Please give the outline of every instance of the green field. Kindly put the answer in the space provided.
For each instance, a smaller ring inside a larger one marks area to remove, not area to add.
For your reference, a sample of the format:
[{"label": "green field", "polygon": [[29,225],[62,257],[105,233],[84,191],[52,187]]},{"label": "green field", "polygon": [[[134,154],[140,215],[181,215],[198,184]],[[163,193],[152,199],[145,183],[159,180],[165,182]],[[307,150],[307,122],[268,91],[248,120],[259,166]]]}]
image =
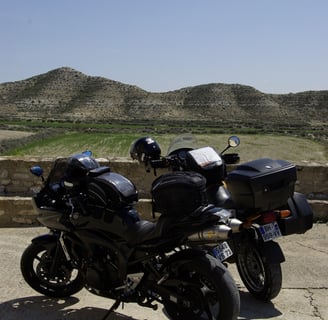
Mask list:
[{"label": "green field", "polygon": [[[21,147],[6,152],[5,155],[26,156],[42,156],[51,157],[66,156],[86,150],[91,150],[96,157],[114,158],[117,157],[129,157],[129,149],[131,144],[135,139],[146,135],[141,133],[97,133],[75,132],[69,132],[29,143]],[[239,135],[242,144],[231,152],[239,152],[242,161],[246,161],[263,157],[269,157],[275,159],[284,159],[296,162],[306,161],[320,163],[328,163],[328,155],[327,146],[314,140],[289,136],[250,134]],[[209,145],[214,147],[219,151],[223,150],[226,146],[228,137],[231,133],[225,134],[194,134],[198,146],[204,146]],[[150,135],[160,144],[162,150],[162,154],[165,155],[169,144],[171,140],[175,135],[171,134],[154,134]]]}]

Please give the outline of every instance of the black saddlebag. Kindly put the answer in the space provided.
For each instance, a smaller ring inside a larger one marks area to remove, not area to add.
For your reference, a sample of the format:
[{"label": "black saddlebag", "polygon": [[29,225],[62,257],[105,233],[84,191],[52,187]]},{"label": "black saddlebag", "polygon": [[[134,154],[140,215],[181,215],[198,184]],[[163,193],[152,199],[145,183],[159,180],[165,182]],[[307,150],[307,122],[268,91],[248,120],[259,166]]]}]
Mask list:
[{"label": "black saddlebag", "polygon": [[153,203],[153,212],[158,212],[163,214],[180,216],[185,215],[189,215],[196,211],[200,207],[207,205],[206,188],[206,179],[201,174],[190,171],[179,171],[177,172],[170,172],[162,175],[153,181],[151,190]]},{"label": "black saddlebag", "polygon": [[288,207],[291,212],[291,216],[284,218],[278,219],[278,222],[282,235],[288,235],[297,233],[298,234],[303,234],[308,230],[312,228],[313,222],[313,211],[306,198],[303,194],[295,192],[293,196],[289,198],[287,203]]},{"label": "black saddlebag", "polygon": [[109,209],[116,210],[123,207],[131,205],[138,200],[138,194],[135,185],[127,178],[117,173],[110,172],[106,172],[99,175],[93,173],[93,172],[89,175],[90,179],[88,185],[88,201],[91,206],[103,207]]},{"label": "black saddlebag", "polygon": [[275,160],[264,158],[245,163],[239,166],[228,174],[226,181],[233,200],[238,208],[247,209],[255,209],[261,211],[276,209],[286,204],[288,199],[293,195],[295,183],[297,178],[295,165],[283,160]]}]

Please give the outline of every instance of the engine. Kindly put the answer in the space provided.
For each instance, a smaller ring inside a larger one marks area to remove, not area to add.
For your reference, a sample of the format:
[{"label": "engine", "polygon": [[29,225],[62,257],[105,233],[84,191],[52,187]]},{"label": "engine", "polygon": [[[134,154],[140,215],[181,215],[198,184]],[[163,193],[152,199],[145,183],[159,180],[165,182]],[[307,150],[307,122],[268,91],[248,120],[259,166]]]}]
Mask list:
[{"label": "engine", "polygon": [[95,253],[92,259],[85,263],[84,272],[85,272],[86,286],[89,291],[95,291],[99,294],[107,296],[113,289],[123,284],[122,283],[118,276],[118,268],[115,264],[109,252],[102,248],[98,248]]}]

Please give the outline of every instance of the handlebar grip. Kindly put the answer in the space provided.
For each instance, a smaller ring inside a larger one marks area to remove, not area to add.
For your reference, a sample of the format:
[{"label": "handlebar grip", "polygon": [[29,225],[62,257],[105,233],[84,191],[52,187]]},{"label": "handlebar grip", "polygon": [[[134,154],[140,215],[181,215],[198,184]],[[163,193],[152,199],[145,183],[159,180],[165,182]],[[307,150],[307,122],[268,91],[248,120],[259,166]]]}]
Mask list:
[{"label": "handlebar grip", "polygon": [[229,154],[230,153],[222,155],[221,156],[226,164],[235,164],[239,163],[240,159],[239,154],[237,153],[231,153]]},{"label": "handlebar grip", "polygon": [[150,163],[152,168],[166,168],[167,166],[167,162],[165,158],[157,160],[151,160]]}]

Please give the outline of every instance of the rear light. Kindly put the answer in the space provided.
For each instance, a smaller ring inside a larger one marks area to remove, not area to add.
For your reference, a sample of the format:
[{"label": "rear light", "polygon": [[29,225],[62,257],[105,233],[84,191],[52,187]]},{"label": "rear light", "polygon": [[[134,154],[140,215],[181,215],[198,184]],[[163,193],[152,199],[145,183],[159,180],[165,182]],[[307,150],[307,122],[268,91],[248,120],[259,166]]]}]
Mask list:
[{"label": "rear light", "polygon": [[275,210],[277,211],[273,211],[262,213],[260,219],[261,224],[267,224],[276,221],[277,217],[280,218],[285,218],[291,215],[291,211],[289,210]]},{"label": "rear light", "polygon": [[269,211],[271,212],[266,212],[261,214],[260,221],[261,224],[266,224],[271,223],[275,221],[276,221],[277,215],[278,214],[274,211]]}]

